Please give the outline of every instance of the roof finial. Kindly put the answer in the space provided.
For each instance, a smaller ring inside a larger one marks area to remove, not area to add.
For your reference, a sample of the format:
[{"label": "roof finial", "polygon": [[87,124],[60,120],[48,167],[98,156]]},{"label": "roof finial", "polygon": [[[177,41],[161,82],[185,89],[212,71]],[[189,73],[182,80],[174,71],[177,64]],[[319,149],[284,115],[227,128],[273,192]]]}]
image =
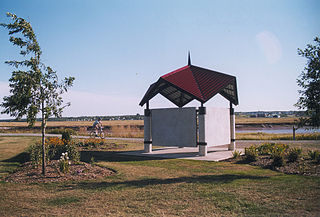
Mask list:
[{"label": "roof finial", "polygon": [[191,64],[190,51],[188,51],[188,64],[190,67]]}]

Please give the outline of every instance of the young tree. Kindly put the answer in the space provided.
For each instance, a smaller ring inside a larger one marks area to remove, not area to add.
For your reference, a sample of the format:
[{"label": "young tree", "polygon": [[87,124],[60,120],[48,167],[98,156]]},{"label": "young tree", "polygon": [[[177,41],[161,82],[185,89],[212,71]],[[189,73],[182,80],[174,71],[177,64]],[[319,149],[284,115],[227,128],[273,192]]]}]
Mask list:
[{"label": "young tree", "polygon": [[298,49],[298,54],[303,57],[307,58],[307,64],[300,76],[297,80],[298,85],[302,88],[299,92],[300,93],[300,97],[296,105],[300,109],[306,109],[307,118],[302,118],[301,121],[302,125],[308,125],[316,128],[320,127],[320,41],[319,37],[314,38],[315,45],[309,44],[307,46],[304,50]]},{"label": "young tree", "polygon": [[45,140],[46,124],[49,117],[54,116],[59,117],[65,107],[70,105],[70,103],[64,106],[62,105],[63,101],[60,95],[73,85],[74,77],[65,78],[63,82],[59,82],[56,72],[50,67],[44,65],[41,61],[41,50],[35,34],[29,22],[22,18],[17,17],[15,14],[7,13],[7,16],[10,17],[12,22],[7,24],[3,23],[0,24],[2,26],[9,30],[10,37],[9,41],[21,48],[20,54],[27,59],[20,61],[13,60],[4,62],[16,68],[9,80],[10,91],[11,95],[3,98],[3,102],[0,106],[4,107],[3,114],[7,114],[18,119],[26,116],[29,126],[33,126],[36,120],[37,114],[41,113],[42,149],[42,171],[43,175],[46,175],[46,159]]}]

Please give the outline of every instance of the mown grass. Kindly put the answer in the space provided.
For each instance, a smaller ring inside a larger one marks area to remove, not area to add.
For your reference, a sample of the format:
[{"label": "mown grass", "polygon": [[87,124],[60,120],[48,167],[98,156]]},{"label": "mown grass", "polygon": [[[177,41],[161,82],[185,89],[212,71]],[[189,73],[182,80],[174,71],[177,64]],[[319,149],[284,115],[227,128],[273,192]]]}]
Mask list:
[{"label": "mown grass", "polygon": [[25,160],[26,156],[23,152],[28,148],[31,143],[35,142],[36,138],[28,137],[0,137],[0,179],[13,172],[20,166],[20,162]]},{"label": "mown grass", "polygon": [[[104,215],[115,216],[285,216],[317,216],[320,212],[319,202],[320,198],[320,179],[316,177],[308,177],[293,175],[285,175],[281,173],[244,164],[234,164],[227,162],[211,162],[171,159],[161,159],[134,157],[116,154],[118,150],[102,151],[91,151],[82,152],[82,159],[89,159],[88,155],[95,156],[97,164],[111,168],[117,171],[116,175],[97,180],[41,184],[28,184],[0,183],[0,216],[43,215],[74,216],[100,216]],[[143,143],[127,143],[126,150],[142,148]]]}]

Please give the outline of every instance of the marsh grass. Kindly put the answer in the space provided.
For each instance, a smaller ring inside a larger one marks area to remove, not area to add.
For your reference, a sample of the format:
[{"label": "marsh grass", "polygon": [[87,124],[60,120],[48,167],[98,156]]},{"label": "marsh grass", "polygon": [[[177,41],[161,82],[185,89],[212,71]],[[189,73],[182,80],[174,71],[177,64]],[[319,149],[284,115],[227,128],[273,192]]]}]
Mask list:
[{"label": "marsh grass", "polygon": [[[256,133],[236,133],[236,138],[239,140],[293,140],[292,134],[274,134],[258,132],[254,132]],[[304,134],[297,134],[296,136],[296,140],[320,140],[320,133],[308,133]]]},{"label": "marsh grass", "polygon": [[[148,158],[120,155],[118,149],[105,151],[92,151],[88,150],[81,153],[81,158],[89,161],[93,156],[97,164],[116,170],[117,175],[98,180],[64,182],[40,184],[30,184],[0,183],[0,216],[36,216],[48,214],[62,216],[202,216],[314,216],[318,215],[320,211],[319,205],[320,195],[320,180],[316,177],[308,177],[293,175],[285,175],[281,173],[244,164],[235,164],[227,162],[210,162],[186,160]],[[122,150],[130,150],[141,149],[143,144],[124,141],[114,141],[128,144]],[[11,138],[5,138],[9,143]],[[17,151],[13,156],[19,155]]]}]

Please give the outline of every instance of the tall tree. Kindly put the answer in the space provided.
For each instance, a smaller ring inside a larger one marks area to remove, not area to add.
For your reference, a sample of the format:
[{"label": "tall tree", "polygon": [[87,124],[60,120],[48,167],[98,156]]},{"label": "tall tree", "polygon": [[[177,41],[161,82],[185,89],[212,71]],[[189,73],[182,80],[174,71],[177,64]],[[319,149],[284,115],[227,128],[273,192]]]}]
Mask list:
[{"label": "tall tree", "polygon": [[301,121],[302,125],[308,125],[316,128],[320,128],[320,41],[319,37],[315,37],[314,40],[315,44],[307,44],[307,47],[303,50],[298,48],[298,54],[303,57],[307,58],[307,64],[306,66],[297,80],[298,86],[300,86],[302,90],[299,90],[300,97],[296,105],[300,109],[306,109],[307,118],[302,118]]},{"label": "tall tree", "polygon": [[3,114],[7,114],[18,119],[26,116],[29,126],[33,126],[39,113],[41,114],[42,148],[42,171],[43,175],[46,175],[46,157],[45,136],[47,120],[51,116],[60,117],[64,108],[70,105],[68,102],[64,107],[62,104],[63,102],[61,94],[67,91],[67,89],[73,85],[74,77],[67,77],[61,82],[59,82],[56,72],[50,67],[44,65],[41,61],[41,57],[42,53],[35,34],[29,22],[22,18],[17,17],[15,14],[7,13],[7,16],[11,18],[11,23],[6,24],[2,22],[0,25],[9,30],[10,39],[9,40],[12,44],[21,48],[20,54],[27,59],[20,61],[6,61],[6,63],[16,68],[9,80],[10,91],[11,95],[4,97],[1,106],[4,107]]}]

